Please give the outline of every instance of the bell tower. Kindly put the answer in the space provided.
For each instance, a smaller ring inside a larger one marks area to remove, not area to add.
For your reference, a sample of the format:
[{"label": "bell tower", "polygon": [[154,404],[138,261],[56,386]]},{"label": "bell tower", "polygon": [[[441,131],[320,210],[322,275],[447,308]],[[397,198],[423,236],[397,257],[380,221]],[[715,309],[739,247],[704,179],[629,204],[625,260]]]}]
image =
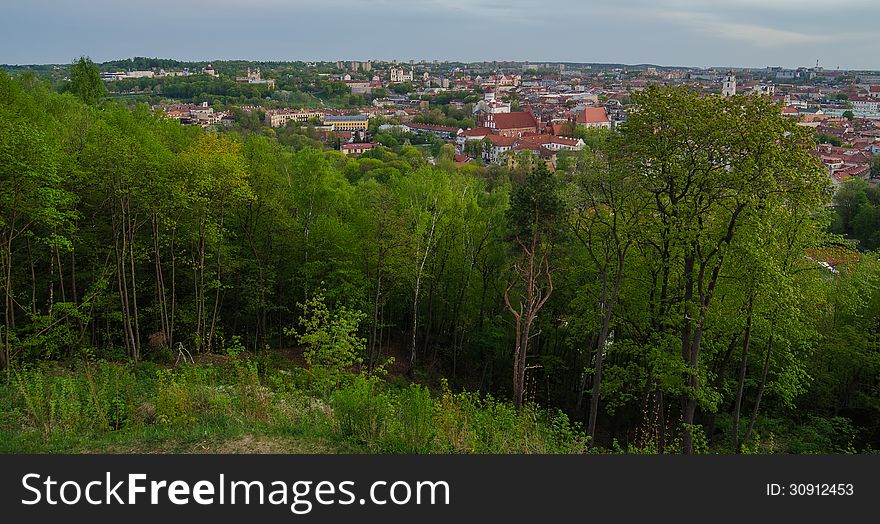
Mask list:
[{"label": "bell tower", "polygon": [[721,94],[726,97],[730,96],[734,96],[736,93],[736,78],[732,71],[728,71],[726,75],[724,80]]}]

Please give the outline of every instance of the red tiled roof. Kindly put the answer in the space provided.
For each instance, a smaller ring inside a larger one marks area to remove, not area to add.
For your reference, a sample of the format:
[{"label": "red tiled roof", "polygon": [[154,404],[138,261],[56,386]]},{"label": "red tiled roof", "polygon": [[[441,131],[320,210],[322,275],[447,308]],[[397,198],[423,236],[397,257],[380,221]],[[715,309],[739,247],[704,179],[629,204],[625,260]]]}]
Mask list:
[{"label": "red tiled roof", "polygon": [[493,134],[486,137],[493,145],[500,147],[512,147],[516,143],[518,139],[513,137],[508,137],[500,135],[495,135]]},{"label": "red tiled roof", "polygon": [[551,131],[554,135],[558,135],[562,132],[564,127],[564,123],[552,123],[550,127]]},{"label": "red tiled roof", "polygon": [[512,112],[508,113],[498,113],[494,114],[495,129],[512,129],[537,128],[537,122],[532,114],[525,112]]},{"label": "red tiled roof", "polygon": [[438,125],[418,123],[411,123],[407,125],[413,129],[419,129],[431,131],[439,131],[443,132],[454,133],[458,131],[458,128],[451,127]]},{"label": "red tiled roof", "polygon": [[585,108],[577,117],[577,123],[608,123],[609,121],[606,111],[604,107],[598,107],[594,108]]},{"label": "red tiled roof", "polygon": [[578,145],[579,139],[567,137],[557,136],[551,140],[551,143],[558,143],[558,144],[571,146],[573,147]]},{"label": "red tiled roof", "polygon": [[353,143],[349,144],[342,144],[342,149],[350,150],[357,149],[371,149],[377,146],[377,143]]},{"label": "red tiled roof", "polygon": [[462,132],[462,135],[468,137],[481,137],[486,136],[493,133],[492,129],[484,127],[478,127],[469,129]]},{"label": "red tiled roof", "polygon": [[530,135],[521,137],[517,142],[515,149],[520,150],[526,149],[539,150],[542,146],[551,142],[551,135]]}]

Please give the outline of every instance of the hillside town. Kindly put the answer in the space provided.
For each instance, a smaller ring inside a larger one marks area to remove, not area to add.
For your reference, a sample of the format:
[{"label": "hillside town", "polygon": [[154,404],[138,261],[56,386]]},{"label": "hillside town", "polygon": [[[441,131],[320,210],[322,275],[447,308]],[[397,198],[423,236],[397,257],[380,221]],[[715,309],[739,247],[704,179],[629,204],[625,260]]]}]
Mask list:
[{"label": "hillside town", "polygon": [[[161,94],[153,109],[188,126],[233,126],[245,114],[271,129],[306,133],[347,155],[361,155],[381,146],[413,145],[437,153],[444,143],[453,147],[456,165],[510,163],[519,152],[530,151],[555,169],[561,156],[583,150],[595,136],[626,121],[630,95],[651,85],[682,85],[703,93],[728,96],[753,94],[773,98],[784,115],[813,130],[819,145],[815,150],[836,185],[854,176],[876,184],[871,162],[880,155],[880,73],[827,70],[821,67],[741,69],[721,68],[706,69],[590,64],[510,62],[462,63],[412,60],[229,64],[179,68],[161,67],[139,70],[106,70],[101,74],[112,93],[115,85],[127,85],[121,95]],[[175,97],[162,88],[164,82],[194,81],[201,78],[254,90],[253,103],[239,104],[206,93]]]}]

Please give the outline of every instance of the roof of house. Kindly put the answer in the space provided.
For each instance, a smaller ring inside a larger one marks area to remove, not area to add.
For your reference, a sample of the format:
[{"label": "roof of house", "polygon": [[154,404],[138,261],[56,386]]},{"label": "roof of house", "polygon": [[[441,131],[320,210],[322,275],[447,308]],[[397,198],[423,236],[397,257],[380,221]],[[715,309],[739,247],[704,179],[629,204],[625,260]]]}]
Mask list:
[{"label": "roof of house", "polygon": [[466,155],[456,154],[453,159],[456,165],[460,166],[470,162],[472,159]]},{"label": "roof of house", "polygon": [[368,116],[360,114],[358,115],[348,115],[326,116],[323,121],[332,122],[360,121],[368,120]]},{"label": "roof of house", "polygon": [[556,136],[551,139],[550,143],[553,143],[570,146],[574,147],[582,144],[582,140],[577,138],[573,138],[560,136]]},{"label": "roof of house", "polygon": [[498,147],[512,147],[517,142],[517,138],[491,134],[485,137],[494,145]]},{"label": "roof of house", "polygon": [[430,124],[418,123],[410,123],[408,126],[413,129],[444,132],[451,133],[456,133],[459,129],[457,128],[446,126]]},{"label": "roof of house", "polygon": [[485,127],[477,127],[475,128],[467,129],[460,134],[466,137],[483,137],[492,134],[493,130],[489,128]]},{"label": "roof of house", "polygon": [[596,107],[594,108],[585,108],[577,117],[576,122],[584,124],[605,123],[609,123],[608,115],[604,107]]},{"label": "roof of house", "polygon": [[376,143],[348,143],[342,145],[341,148],[346,150],[367,149],[371,149],[379,145]]},{"label": "roof of house", "polygon": [[510,112],[508,113],[497,113],[493,116],[496,129],[512,129],[537,128],[537,122],[532,114],[525,112]]}]

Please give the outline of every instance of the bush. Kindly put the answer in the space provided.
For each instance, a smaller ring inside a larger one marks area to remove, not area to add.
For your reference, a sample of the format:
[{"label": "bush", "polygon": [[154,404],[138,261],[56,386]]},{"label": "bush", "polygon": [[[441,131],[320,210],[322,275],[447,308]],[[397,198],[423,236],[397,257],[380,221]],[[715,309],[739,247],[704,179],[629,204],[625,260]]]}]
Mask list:
[{"label": "bush", "polygon": [[815,416],[811,416],[805,423],[794,428],[788,440],[786,448],[789,453],[802,454],[829,453],[849,453],[854,452],[853,445],[856,433],[849,419],[842,417],[831,417],[827,418]]},{"label": "bush", "polygon": [[420,385],[414,384],[397,393],[394,404],[395,412],[394,421],[390,434],[386,440],[385,451],[410,454],[425,453],[430,453],[434,451],[434,440],[436,432],[434,422],[435,405],[428,389]]},{"label": "bush", "polygon": [[16,372],[15,383],[19,399],[23,406],[27,425],[40,431],[46,439],[54,433],[66,433],[117,430],[125,426],[134,410],[135,377],[128,366],[103,362],[95,363],[82,363],[74,374],[61,369],[53,369],[45,365],[23,369]]},{"label": "bush", "polygon": [[299,320],[304,332],[297,335],[299,342],[306,347],[304,356],[312,371],[317,386],[330,390],[338,386],[344,375],[354,366],[362,362],[362,355],[365,349],[365,339],[358,336],[358,328],[365,316],[362,312],[341,307],[332,312],[326,305],[323,294],[319,293],[302,305],[305,314]]},{"label": "bush", "polygon": [[391,399],[385,394],[380,392],[375,380],[359,376],[348,387],[337,390],[332,394],[332,407],[338,436],[344,439],[351,439],[356,443],[365,446],[372,451],[378,451],[387,433],[387,429],[392,411]]},{"label": "bush", "polygon": [[261,374],[259,360],[237,358],[223,365],[182,365],[175,368],[162,368],[153,363],[117,364],[103,362],[79,364],[73,369],[44,365],[18,370],[12,383],[0,386],[0,435],[13,438],[9,449],[77,449],[85,442],[101,443],[97,435],[122,430],[134,430],[127,438],[200,439],[210,436],[228,437],[242,431],[304,436],[335,442],[339,447],[376,453],[583,453],[585,437],[561,412],[549,413],[531,404],[517,412],[510,403],[471,393],[452,393],[446,386],[437,398],[425,387],[417,384],[390,386],[377,377],[345,373],[328,400],[302,392],[303,370],[269,368]]}]

